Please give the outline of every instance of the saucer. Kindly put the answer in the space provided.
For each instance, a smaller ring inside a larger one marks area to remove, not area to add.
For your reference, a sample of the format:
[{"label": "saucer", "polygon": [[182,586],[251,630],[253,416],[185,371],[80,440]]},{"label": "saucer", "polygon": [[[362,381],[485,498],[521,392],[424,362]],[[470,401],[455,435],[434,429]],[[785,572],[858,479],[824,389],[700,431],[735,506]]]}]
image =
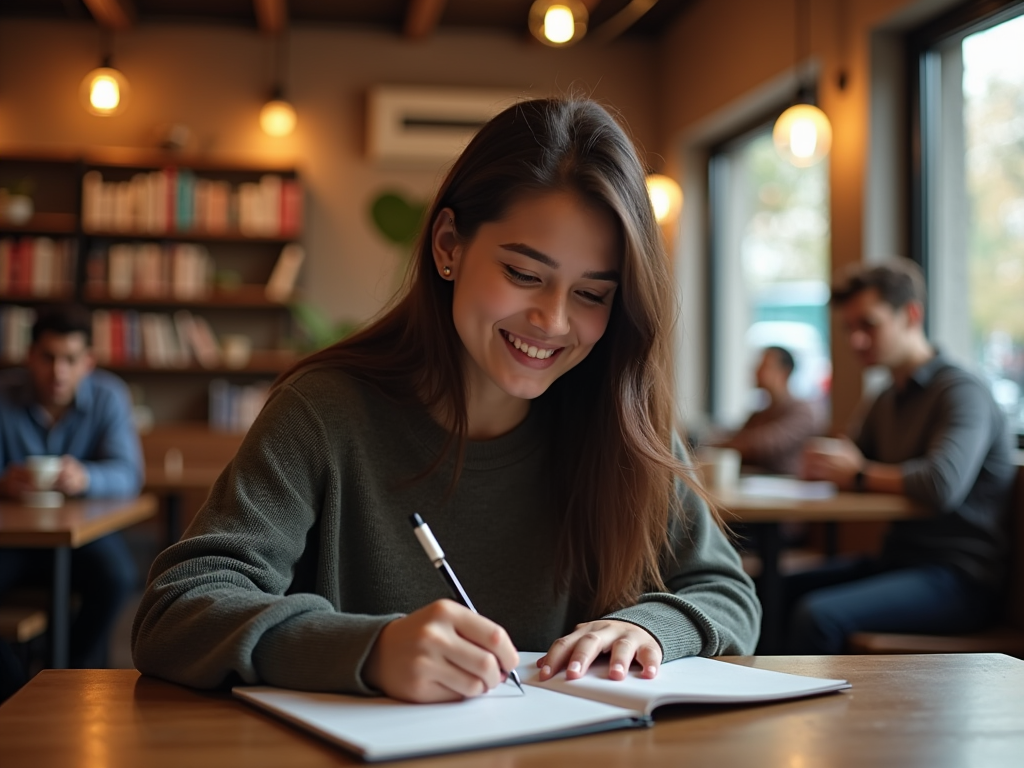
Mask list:
[{"label": "saucer", "polygon": [[28,491],[22,494],[21,501],[27,506],[39,508],[53,508],[62,506],[64,502],[64,496],[60,491]]}]

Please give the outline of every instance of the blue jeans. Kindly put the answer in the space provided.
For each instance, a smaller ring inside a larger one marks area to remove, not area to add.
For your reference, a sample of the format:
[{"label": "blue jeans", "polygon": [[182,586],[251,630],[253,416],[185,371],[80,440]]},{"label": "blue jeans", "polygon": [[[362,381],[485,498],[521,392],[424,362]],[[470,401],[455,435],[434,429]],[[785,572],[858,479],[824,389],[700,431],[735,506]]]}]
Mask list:
[{"label": "blue jeans", "polygon": [[[72,668],[101,668],[106,666],[110,634],[121,609],[136,587],[138,574],[131,552],[122,537],[114,533],[71,551],[71,588],[81,599],[80,609],[70,626],[69,662]],[[52,576],[52,551],[40,549],[0,548],[0,603],[8,589],[17,585],[34,584],[50,585]]]},{"label": "blue jeans", "polygon": [[959,634],[979,630],[995,619],[999,606],[998,595],[990,589],[977,584],[952,567],[935,565],[885,569],[875,560],[860,559],[852,561],[840,561],[812,571],[793,575],[783,580],[789,619],[787,651],[794,654],[839,654],[845,652],[848,635],[860,631],[917,634]]}]

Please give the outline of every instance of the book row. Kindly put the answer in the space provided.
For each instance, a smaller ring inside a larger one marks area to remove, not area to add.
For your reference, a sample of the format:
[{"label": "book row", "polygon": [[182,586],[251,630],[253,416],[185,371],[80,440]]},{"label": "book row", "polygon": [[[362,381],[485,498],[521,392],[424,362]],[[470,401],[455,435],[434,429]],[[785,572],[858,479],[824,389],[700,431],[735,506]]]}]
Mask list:
[{"label": "book row", "polygon": [[233,186],[229,181],[199,177],[191,170],[182,168],[167,168],[162,170],[136,174],[128,181],[105,181],[100,171],[90,171],[83,176],[83,226],[86,231],[163,234],[178,233],[239,234],[250,237],[293,237],[300,232],[302,225],[302,190],[299,181],[274,174],[264,174],[258,182],[244,182]]},{"label": "book row", "polygon": [[271,383],[266,381],[245,385],[235,385],[223,379],[215,379],[210,382],[208,390],[208,422],[211,429],[229,432],[246,432],[255,420],[267,399]]},{"label": "book row", "polygon": [[86,261],[86,295],[90,297],[107,296],[114,299],[171,297],[180,300],[199,299],[210,295],[214,280],[215,264],[205,246],[187,243],[165,243],[143,242],[139,243],[118,243],[108,247],[100,245],[91,250]]},{"label": "book row", "polygon": [[14,306],[2,306],[0,310],[0,362],[11,364],[24,362],[31,340],[31,330],[36,318],[36,313],[34,309],[28,307]]},{"label": "book row", "polygon": [[0,237],[0,296],[52,297],[72,294],[74,286],[77,254],[77,242],[74,238],[54,239],[47,237]]},{"label": "book row", "polygon": [[220,345],[207,321],[186,310],[179,310],[172,315],[163,313],[97,309],[92,314],[93,351],[98,365],[142,365],[157,369],[184,368],[196,364],[208,369],[220,368],[223,361]]}]

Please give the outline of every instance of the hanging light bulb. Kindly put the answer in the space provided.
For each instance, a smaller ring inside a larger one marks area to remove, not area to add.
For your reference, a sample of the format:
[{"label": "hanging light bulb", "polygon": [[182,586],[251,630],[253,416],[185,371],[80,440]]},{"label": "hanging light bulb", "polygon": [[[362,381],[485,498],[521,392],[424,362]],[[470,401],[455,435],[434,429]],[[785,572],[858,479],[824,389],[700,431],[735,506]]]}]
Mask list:
[{"label": "hanging light bulb", "polygon": [[542,43],[555,47],[562,47],[576,43],[585,35],[589,16],[586,6],[578,0],[535,0],[530,10],[528,24],[532,34]]},{"label": "hanging light bulb", "polygon": [[648,192],[655,215],[656,220],[658,224],[666,224],[676,219],[682,210],[683,202],[683,194],[679,185],[672,178],[659,174],[649,174],[646,178]]},{"label": "hanging light bulb", "polygon": [[781,157],[797,167],[808,167],[817,163],[827,155],[831,147],[832,135],[831,125],[827,117],[814,103],[814,91],[807,83],[809,78],[801,76],[800,71],[810,49],[810,21],[811,5],[810,0],[794,0],[794,17],[795,67],[799,86],[794,105],[784,111],[774,125],[772,134],[774,146]]},{"label": "hanging light bulb", "polygon": [[283,98],[282,90],[278,87],[274,90],[270,100],[265,103],[261,110],[259,119],[262,130],[268,135],[274,137],[283,137],[291,134],[297,122],[297,116],[294,107]]},{"label": "hanging light bulb", "polygon": [[776,122],[772,134],[775,147],[782,157],[797,167],[808,167],[817,163],[827,155],[831,147],[832,131],[828,118],[819,108],[808,103],[798,103],[783,112]]},{"label": "hanging light bulb", "polygon": [[109,56],[103,62],[101,66],[89,72],[82,81],[80,88],[80,98],[85,108],[89,113],[100,116],[110,116],[123,112],[127,105],[129,94],[128,81],[120,71],[110,66]]}]

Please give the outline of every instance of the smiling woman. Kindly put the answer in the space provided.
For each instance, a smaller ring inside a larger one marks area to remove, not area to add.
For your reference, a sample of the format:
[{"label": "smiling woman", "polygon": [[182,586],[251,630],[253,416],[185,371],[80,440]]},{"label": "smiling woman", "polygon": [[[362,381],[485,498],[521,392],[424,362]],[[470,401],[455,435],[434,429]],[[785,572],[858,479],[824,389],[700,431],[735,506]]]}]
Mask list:
[{"label": "smiling woman", "polygon": [[[555,99],[521,102],[485,124],[452,168],[429,209],[402,295],[366,329],[304,360],[280,379],[266,407],[184,539],[159,557],[132,632],[138,669],[191,685],[218,686],[231,677],[305,689],[376,692],[411,701],[442,701],[477,695],[496,686],[517,662],[516,648],[543,650],[541,676],[581,677],[597,656],[609,653],[609,676],[621,681],[632,663],[653,678],[662,662],[683,656],[750,652],[756,640],[760,611],[750,582],[690,473],[684,449],[673,434],[671,336],[675,307],[668,265],[636,152],[609,113],[593,102]],[[407,518],[420,513],[446,547],[481,615],[444,599],[445,590],[408,529]]]}]

